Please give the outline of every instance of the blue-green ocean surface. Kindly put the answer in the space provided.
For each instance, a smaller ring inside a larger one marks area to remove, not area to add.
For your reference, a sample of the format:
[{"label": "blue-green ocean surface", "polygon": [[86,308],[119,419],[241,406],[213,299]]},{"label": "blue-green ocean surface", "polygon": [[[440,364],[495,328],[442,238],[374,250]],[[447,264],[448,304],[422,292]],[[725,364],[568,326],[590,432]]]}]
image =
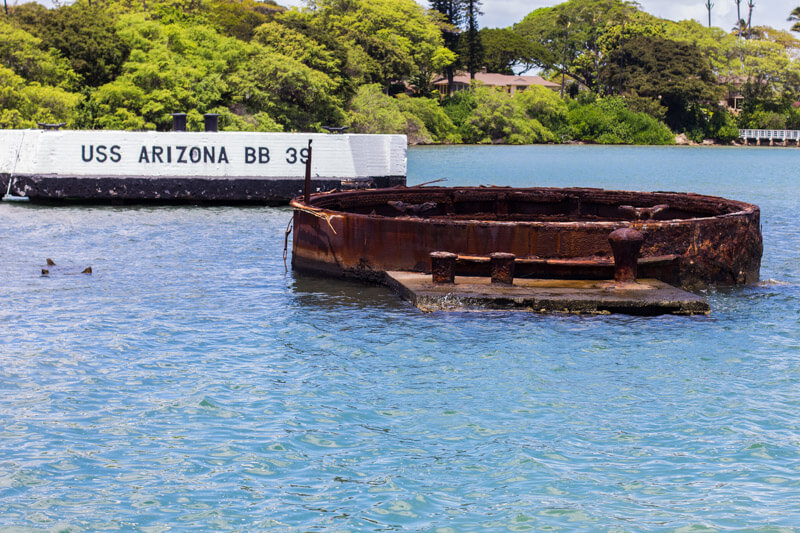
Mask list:
[{"label": "blue-green ocean surface", "polygon": [[[286,208],[64,207],[0,203],[0,531],[664,531],[800,531],[800,191],[800,149],[538,146],[413,148],[409,152],[409,185],[446,176],[446,185],[589,186],[626,189],[692,191],[760,204],[765,245],[761,285],[707,292],[713,313],[702,317],[565,316],[516,313],[422,314],[384,288],[292,274],[283,267],[284,232],[292,212]],[[49,256],[57,263],[47,278],[39,274]],[[77,274],[91,264],[92,276]]]}]

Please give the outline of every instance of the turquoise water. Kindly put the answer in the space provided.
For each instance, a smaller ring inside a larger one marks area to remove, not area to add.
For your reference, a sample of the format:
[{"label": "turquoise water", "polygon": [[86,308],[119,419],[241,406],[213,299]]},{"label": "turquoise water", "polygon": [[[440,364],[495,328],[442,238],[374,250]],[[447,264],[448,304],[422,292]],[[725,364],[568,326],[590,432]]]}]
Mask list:
[{"label": "turquoise water", "polygon": [[[383,288],[297,275],[283,268],[284,231],[292,213],[286,208],[41,207],[0,203],[0,531],[715,531],[794,531],[800,527],[800,236],[797,224],[800,150],[543,146],[414,148],[409,153],[409,184],[447,176],[449,184],[508,184],[694,191],[754,202],[761,206],[765,246],[761,285],[707,293],[713,312],[709,317],[544,316],[519,314],[421,314]],[[57,262],[49,277],[39,276],[48,256]],[[93,276],[77,274],[91,264]]]}]

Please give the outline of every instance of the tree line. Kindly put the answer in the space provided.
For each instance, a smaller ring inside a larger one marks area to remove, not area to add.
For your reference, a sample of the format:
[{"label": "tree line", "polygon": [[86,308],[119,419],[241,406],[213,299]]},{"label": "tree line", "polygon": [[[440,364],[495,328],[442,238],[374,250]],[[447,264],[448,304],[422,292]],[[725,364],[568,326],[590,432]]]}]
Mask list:
[{"label": "tree line", "polygon": [[[35,3],[7,7],[0,15],[0,128],[28,128],[40,123],[63,123],[81,129],[169,130],[174,112],[187,112],[188,129],[201,130],[203,113],[218,113],[223,130],[254,131],[321,131],[323,126],[349,126],[352,132],[408,134],[411,143],[524,143],[580,141],[607,143],[669,144],[679,132],[694,140],[713,138],[726,142],[738,137],[738,127],[800,129],[800,67],[796,58],[800,42],[788,32],[740,21],[730,32],[691,21],[673,22],[652,16],[627,0],[568,0],[556,6],[537,9],[509,28],[479,28],[477,21],[483,7],[479,0],[431,0],[429,10],[410,0],[309,0],[305,9],[287,9],[269,0],[81,0],[49,9]],[[469,90],[441,96],[432,84],[436,77],[451,78],[461,70],[473,76],[482,70],[508,74],[535,71],[560,85],[558,91],[535,86],[515,94],[474,83]],[[787,16],[800,20],[800,6]],[[734,111],[719,103],[727,101],[740,108]]]}]

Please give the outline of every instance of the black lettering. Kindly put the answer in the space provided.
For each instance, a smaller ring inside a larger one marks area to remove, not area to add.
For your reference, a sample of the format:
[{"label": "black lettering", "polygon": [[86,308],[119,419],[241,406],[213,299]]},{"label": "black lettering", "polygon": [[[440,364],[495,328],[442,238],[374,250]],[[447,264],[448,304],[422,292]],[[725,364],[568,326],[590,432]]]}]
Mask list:
[{"label": "black lettering", "polygon": [[225,163],[229,163],[229,162],[226,151],[224,145],[220,150],[218,162],[220,163],[224,161]]},{"label": "black lettering", "polygon": [[202,156],[200,148],[195,146],[190,149],[190,151],[189,156],[192,163],[196,163],[200,161]]},{"label": "black lettering", "polygon": [[161,156],[163,152],[163,148],[159,146],[153,146],[152,149],[152,161],[155,163],[157,159],[159,163],[163,163]]},{"label": "black lettering", "polygon": [[120,147],[119,145],[113,145],[110,150],[111,155],[110,158],[112,162],[119,162],[121,159],[121,154],[119,153]]},{"label": "black lettering", "polygon": [[167,146],[167,163],[171,163],[171,146]]},{"label": "black lettering", "polygon": [[176,148],[179,152],[177,162],[180,163],[186,163],[188,162],[184,157],[187,146],[176,146]]},{"label": "black lettering", "polygon": [[215,163],[215,148],[213,147],[209,148],[204,146],[203,149],[203,162],[205,163],[212,162],[210,163]]},{"label": "black lettering", "polygon": [[302,164],[306,164],[307,163],[309,150],[308,148],[304,148],[300,150],[300,160]]},{"label": "black lettering", "polygon": [[259,147],[259,162],[260,164],[264,164],[269,163],[270,159],[269,154],[269,149],[266,147]]},{"label": "black lettering", "polygon": [[256,159],[255,154],[255,149],[251,147],[245,147],[245,163],[248,164],[252,164],[254,163]]},{"label": "black lettering", "polygon": [[288,164],[295,164],[297,161],[297,150],[291,147],[286,150],[286,153],[290,155],[288,156],[286,160]]},{"label": "black lettering", "polygon": [[97,147],[96,154],[96,158],[97,162],[103,163],[107,160],[106,147],[105,145],[100,145]]},{"label": "black lettering", "polygon": [[140,163],[143,162],[150,163],[146,147],[142,145],[139,158],[138,162]]},{"label": "black lettering", "polygon": [[93,145],[89,145],[89,154],[88,158],[86,157],[85,150],[86,146],[82,144],[81,151],[81,156],[83,161],[86,162],[90,162],[93,158]]}]

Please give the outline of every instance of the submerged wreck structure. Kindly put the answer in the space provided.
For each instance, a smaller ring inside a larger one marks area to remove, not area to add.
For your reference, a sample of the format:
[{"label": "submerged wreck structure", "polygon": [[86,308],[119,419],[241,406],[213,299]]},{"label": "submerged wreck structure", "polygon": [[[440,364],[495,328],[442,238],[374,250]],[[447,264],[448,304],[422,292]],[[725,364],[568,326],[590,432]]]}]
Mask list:
[{"label": "submerged wreck structure", "polygon": [[330,192],[293,200],[294,218],[292,261],[294,269],[388,284],[424,310],[471,307],[581,312],[627,312],[637,314],[681,313],[688,314],[709,312],[704,299],[682,291],[758,282],[762,249],[759,207],[725,198],[686,193],[617,191],[583,188],[423,187]]}]

